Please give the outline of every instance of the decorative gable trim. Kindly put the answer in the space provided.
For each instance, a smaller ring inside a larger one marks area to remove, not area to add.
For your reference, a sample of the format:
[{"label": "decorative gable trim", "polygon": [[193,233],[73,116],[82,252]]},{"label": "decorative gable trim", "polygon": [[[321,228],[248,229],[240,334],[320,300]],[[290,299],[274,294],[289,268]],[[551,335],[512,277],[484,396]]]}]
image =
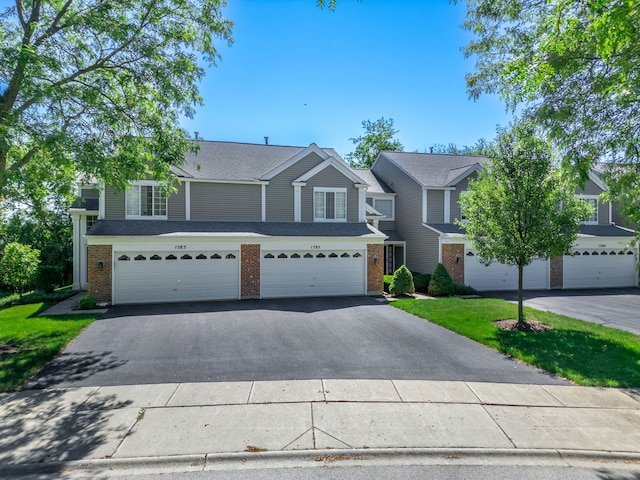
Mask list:
[{"label": "decorative gable trim", "polygon": [[359,188],[360,186],[365,187],[369,186],[358,176],[343,162],[333,157],[328,157],[322,162],[292,182],[293,185],[298,184],[303,184],[316,175],[328,167],[332,166],[333,167],[350,180]]},{"label": "decorative gable trim", "polygon": [[323,150],[314,143],[312,143],[307,147],[276,167],[264,174],[261,178],[261,180],[270,180],[296,163],[310,154],[314,153],[324,160],[328,159],[330,155]]},{"label": "decorative gable trim", "polygon": [[454,186],[467,177],[473,173],[479,172],[483,170],[483,166],[479,163],[475,163],[459,175],[449,182],[448,186]]},{"label": "decorative gable trim", "polygon": [[602,180],[599,175],[597,175],[593,168],[589,171],[588,178],[591,180],[600,188],[604,191],[608,191],[608,187]]}]

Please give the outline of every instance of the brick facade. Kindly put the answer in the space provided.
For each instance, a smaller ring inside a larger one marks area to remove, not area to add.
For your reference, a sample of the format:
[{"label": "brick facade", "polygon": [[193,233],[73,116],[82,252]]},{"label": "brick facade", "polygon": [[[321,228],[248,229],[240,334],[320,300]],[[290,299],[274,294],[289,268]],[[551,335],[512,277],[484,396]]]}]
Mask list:
[{"label": "brick facade", "polygon": [[[367,244],[367,295],[380,295],[383,293],[384,285],[383,286],[384,278],[384,245],[380,244]],[[377,258],[377,266],[374,261],[374,257]]]},{"label": "brick facade", "polygon": [[442,244],[442,262],[449,273],[454,283],[459,284],[464,284],[464,263],[465,259],[464,250],[464,244]]},{"label": "brick facade", "polygon": [[95,296],[99,302],[112,302],[112,245],[88,245],[87,267],[88,289],[88,294]]},{"label": "brick facade", "polygon": [[563,289],[563,256],[558,256],[550,259],[550,289]]},{"label": "brick facade", "polygon": [[243,244],[241,247],[241,262],[240,266],[241,272],[241,299],[260,298],[260,286],[261,276],[260,265],[261,267],[260,257],[261,249],[259,244]]}]

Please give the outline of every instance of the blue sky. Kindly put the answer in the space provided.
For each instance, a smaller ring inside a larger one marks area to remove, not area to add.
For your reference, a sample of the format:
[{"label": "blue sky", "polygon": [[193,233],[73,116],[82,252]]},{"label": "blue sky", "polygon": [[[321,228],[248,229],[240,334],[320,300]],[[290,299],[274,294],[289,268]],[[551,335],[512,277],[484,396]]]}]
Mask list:
[{"label": "blue sky", "polygon": [[467,97],[464,75],[473,70],[473,59],[464,59],[461,49],[471,37],[460,26],[464,19],[464,4],[453,5],[446,1],[414,0],[339,0],[337,10],[333,12],[315,7],[315,0],[230,0],[224,15],[235,22],[232,47],[219,41],[222,58],[217,67],[209,69],[200,87],[205,104],[199,107],[194,119],[184,119],[183,126],[192,132],[197,130],[204,139],[259,143],[268,135],[272,144],[287,145],[307,145],[314,142],[323,147],[333,147],[343,156],[354,149],[349,139],[363,134],[362,121],[392,117],[398,132],[397,137],[408,151],[428,149],[430,145],[453,142],[459,146],[472,144],[479,138],[493,139],[497,124],[504,125],[512,119],[497,96],[485,96],[474,102]]}]

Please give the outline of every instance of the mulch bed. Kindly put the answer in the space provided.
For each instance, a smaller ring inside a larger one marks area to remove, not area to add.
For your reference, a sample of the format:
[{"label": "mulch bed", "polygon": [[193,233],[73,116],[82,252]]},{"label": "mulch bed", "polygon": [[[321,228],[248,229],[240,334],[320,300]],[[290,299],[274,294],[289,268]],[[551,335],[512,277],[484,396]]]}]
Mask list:
[{"label": "mulch bed", "polygon": [[503,330],[510,331],[519,331],[533,333],[538,333],[547,331],[552,330],[551,326],[544,324],[536,320],[528,320],[520,324],[516,319],[505,319],[491,322],[499,328]]}]

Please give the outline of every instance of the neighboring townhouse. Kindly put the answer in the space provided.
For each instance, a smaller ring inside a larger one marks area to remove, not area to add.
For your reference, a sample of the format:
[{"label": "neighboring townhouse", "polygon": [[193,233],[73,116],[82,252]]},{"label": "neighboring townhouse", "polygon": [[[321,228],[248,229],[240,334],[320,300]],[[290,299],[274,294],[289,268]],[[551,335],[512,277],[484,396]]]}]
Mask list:
[{"label": "neighboring townhouse", "polygon": [[[407,266],[413,271],[431,274],[439,262],[444,264],[455,282],[472,286],[479,291],[517,289],[517,268],[497,263],[486,266],[465,236],[464,229],[454,223],[456,219],[464,219],[458,202],[460,194],[467,190],[469,180],[475,179],[488,159],[481,157],[438,154],[428,154],[397,152],[384,152],[379,155],[371,169],[373,175],[387,190],[382,189],[387,196],[395,193],[392,229],[397,237],[405,240],[404,251]],[[611,204],[599,200],[599,196],[606,188],[598,170],[593,170],[583,189],[575,194],[595,207],[593,216],[581,226],[579,236],[570,252],[563,256],[544,261],[536,261],[524,269],[524,287],[528,289],[593,288],[638,286],[638,249],[629,245],[634,235],[634,231],[614,225]],[[380,221],[380,229],[385,231],[385,225]]]},{"label": "neighboring townhouse", "polygon": [[373,212],[366,202],[367,182],[353,171],[335,151],[312,144],[307,147],[200,141],[198,153],[187,155],[185,164],[174,170],[177,192],[168,196],[156,182],[145,180],[134,182],[126,192],[116,192],[108,184],[99,190],[92,184],[80,185],[81,196],[71,209],[74,226],[74,288],[87,290],[101,301],[114,304],[335,295],[376,295],[382,292],[384,234],[366,221],[368,211]]}]

